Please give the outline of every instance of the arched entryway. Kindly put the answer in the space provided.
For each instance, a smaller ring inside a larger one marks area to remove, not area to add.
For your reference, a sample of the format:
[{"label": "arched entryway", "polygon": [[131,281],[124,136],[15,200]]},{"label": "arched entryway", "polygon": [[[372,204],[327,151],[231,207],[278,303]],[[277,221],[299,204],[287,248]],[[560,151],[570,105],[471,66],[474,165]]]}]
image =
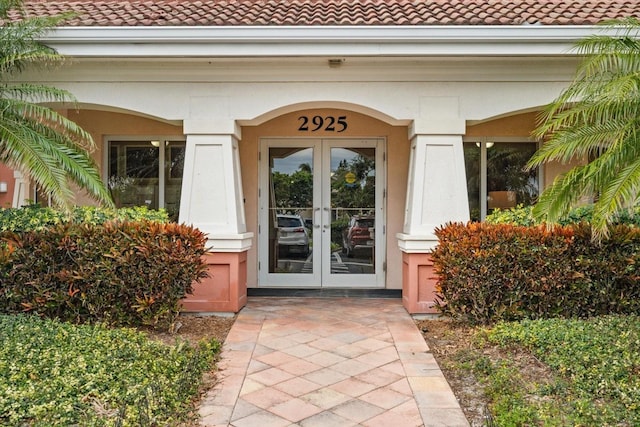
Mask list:
[{"label": "arched entryway", "polygon": [[248,229],[257,237],[249,253],[248,287],[327,288],[359,288],[402,289],[402,258],[394,236],[402,230],[407,181],[409,146],[407,126],[400,122],[390,123],[370,114],[342,108],[306,108],[277,115],[270,114],[270,118],[254,126],[242,126],[242,138],[239,144]]}]

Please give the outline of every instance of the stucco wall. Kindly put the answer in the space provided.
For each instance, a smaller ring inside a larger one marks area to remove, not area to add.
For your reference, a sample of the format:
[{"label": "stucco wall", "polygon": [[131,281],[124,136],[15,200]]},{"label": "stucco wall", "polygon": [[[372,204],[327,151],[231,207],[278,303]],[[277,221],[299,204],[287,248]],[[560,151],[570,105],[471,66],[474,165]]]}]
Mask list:
[{"label": "stucco wall", "polygon": [[531,133],[535,126],[537,113],[535,112],[528,112],[495,119],[472,125],[467,126],[465,137],[481,136],[512,137],[521,137],[526,138],[530,137]]},{"label": "stucco wall", "polygon": [[337,109],[324,108],[304,110],[282,115],[257,126],[246,126],[242,128],[242,140],[240,144],[240,152],[247,227],[256,236],[252,248],[248,254],[248,287],[257,286],[258,192],[258,173],[259,169],[258,152],[260,137],[289,137],[336,138],[336,132],[317,131],[312,134],[298,131],[298,117],[303,114],[309,116],[320,115],[324,117],[331,115],[336,116],[347,115],[349,122],[348,130],[339,134],[339,138],[364,138],[381,137],[387,140],[387,198],[386,203],[387,225],[386,240],[387,262],[386,289],[400,289],[402,285],[402,256],[397,244],[396,234],[402,231],[406,192],[409,151],[408,131],[406,126],[393,126],[359,113]]},{"label": "stucco wall", "polygon": [[4,208],[11,207],[14,187],[14,174],[13,170],[2,164],[0,164],[0,182],[4,182],[7,183],[7,192],[3,193],[0,193],[0,208]]}]

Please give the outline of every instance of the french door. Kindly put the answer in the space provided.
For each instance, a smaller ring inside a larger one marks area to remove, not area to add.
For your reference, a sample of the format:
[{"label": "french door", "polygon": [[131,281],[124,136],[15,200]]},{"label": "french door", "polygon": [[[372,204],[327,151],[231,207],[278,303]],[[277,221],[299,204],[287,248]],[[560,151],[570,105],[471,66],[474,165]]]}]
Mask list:
[{"label": "french door", "polygon": [[385,144],[383,139],[262,139],[260,146],[260,170],[258,248],[259,252],[259,287],[310,287],[379,288],[385,286],[384,273],[385,246],[384,177]]}]

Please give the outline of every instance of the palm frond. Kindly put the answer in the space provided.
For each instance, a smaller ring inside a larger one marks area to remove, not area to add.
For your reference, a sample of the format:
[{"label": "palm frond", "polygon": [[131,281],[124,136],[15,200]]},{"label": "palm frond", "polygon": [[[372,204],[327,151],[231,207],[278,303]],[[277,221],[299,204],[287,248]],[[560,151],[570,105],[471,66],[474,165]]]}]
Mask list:
[{"label": "palm frond", "polygon": [[550,161],[568,162],[577,158],[591,160],[586,165],[578,166],[556,179],[552,185],[543,192],[534,210],[534,215],[552,222],[559,219],[584,197],[596,198],[593,221],[594,239],[600,239],[606,236],[608,227],[618,211],[638,202],[640,191],[640,71],[640,21],[632,19],[607,23],[608,34],[589,36],[575,46],[576,53],[585,56],[571,84],[541,112],[533,136],[544,141],[542,146],[529,162],[528,167],[535,167]]},{"label": "palm frond", "polygon": [[[12,103],[13,123],[19,123],[23,128],[21,135],[24,140],[20,142],[27,144],[35,142],[38,148],[37,153],[44,159],[55,162],[55,168],[65,173],[65,177],[88,191],[89,195],[104,204],[112,205],[111,197],[100,177],[97,165],[86,149],[93,146],[93,141],[88,133],[71,121],[54,111],[44,107],[15,100],[4,100],[3,104]],[[61,183],[57,182],[54,186],[49,185],[44,179],[36,179],[45,191],[66,191]],[[55,196],[51,194],[58,203],[67,195]],[[7,120],[8,116],[2,119]]]},{"label": "palm frond", "polygon": [[29,135],[28,131],[20,120],[11,120],[4,116],[0,123],[0,138],[2,142],[0,153],[0,158],[8,165],[22,171],[33,180],[59,204],[67,207],[73,195],[66,178],[64,170],[60,168],[57,162],[47,153],[47,149],[43,146],[50,142],[46,140],[35,140]]},{"label": "palm frond", "polygon": [[587,197],[593,193],[593,188],[592,183],[588,178],[594,171],[587,167],[573,169],[564,174],[559,175],[554,181],[552,185],[545,190],[540,196],[532,211],[534,217],[541,221],[551,224],[557,223],[561,219],[568,214],[572,206],[582,198]]},{"label": "palm frond", "polygon": [[3,21],[0,31],[0,161],[25,173],[46,193],[50,195],[56,204],[69,207],[74,194],[71,184],[75,184],[84,189],[100,203],[113,206],[113,201],[99,174],[97,165],[89,153],[94,147],[92,136],[75,123],[42,103],[55,103],[61,105],[75,102],[75,98],[67,91],[54,87],[32,83],[14,83],[15,75],[29,67],[60,65],[66,59],[53,49],[38,41],[53,28],[72,16],[68,14],[52,17],[36,17],[13,21],[8,19],[9,10],[19,9],[21,0],[0,0],[0,17]]}]

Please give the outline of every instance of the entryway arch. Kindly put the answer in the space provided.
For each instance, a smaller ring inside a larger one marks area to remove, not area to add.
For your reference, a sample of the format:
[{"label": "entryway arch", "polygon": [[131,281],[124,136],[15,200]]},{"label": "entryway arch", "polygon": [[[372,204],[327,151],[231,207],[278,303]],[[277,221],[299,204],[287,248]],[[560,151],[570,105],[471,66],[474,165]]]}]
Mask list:
[{"label": "entryway arch", "polygon": [[[400,289],[402,285],[402,259],[394,235],[402,230],[409,158],[408,121],[395,119],[373,109],[346,103],[335,103],[321,102],[296,104],[265,113],[251,120],[237,121],[242,125],[239,145],[247,227],[257,238],[248,254],[248,287],[278,286],[301,287],[294,281],[265,280],[264,270],[275,266],[264,253],[269,250],[265,227],[269,228],[268,217],[264,213],[268,206],[269,174],[265,170],[269,164],[269,149],[274,148],[271,154],[276,155],[275,147],[300,146],[294,150],[314,147],[316,163],[315,172],[320,173],[323,159],[325,163],[325,175],[330,176],[331,155],[336,156],[344,148],[354,156],[360,151],[378,159],[375,166],[378,181],[375,187],[380,191],[379,206],[371,209],[381,209],[380,221],[376,221],[373,230],[379,240],[374,244],[381,252],[375,252],[377,276],[373,281],[342,279],[341,287],[355,286],[380,287],[388,289]],[[315,226],[327,227],[327,234],[332,226],[327,219],[321,220],[320,215],[337,215],[324,209],[332,209],[325,200],[325,206],[314,206],[302,216],[311,228],[311,235]],[[330,256],[334,259],[344,256],[343,265],[348,258],[350,249],[339,247],[344,242],[333,242],[333,251]],[[325,187],[320,193],[329,191],[329,180],[324,177]],[[317,242],[312,236],[312,252],[314,246],[318,250]],[[374,245],[373,238],[368,244],[365,238],[362,245]],[[324,282],[320,279],[311,283],[320,286]],[[293,260],[303,265],[307,258]],[[356,145],[368,145],[365,149],[355,149]],[[334,223],[334,235],[339,234]],[[328,275],[332,270],[325,266]],[[358,215],[366,216],[364,211]]]},{"label": "entryway arch", "polygon": [[267,111],[251,119],[237,120],[238,125],[243,126],[259,126],[274,119],[278,119],[288,114],[307,111],[328,110],[340,110],[365,116],[383,123],[393,126],[408,126],[412,121],[408,119],[399,119],[391,116],[382,111],[364,105],[341,101],[312,101],[308,102],[304,102],[289,104]]}]

